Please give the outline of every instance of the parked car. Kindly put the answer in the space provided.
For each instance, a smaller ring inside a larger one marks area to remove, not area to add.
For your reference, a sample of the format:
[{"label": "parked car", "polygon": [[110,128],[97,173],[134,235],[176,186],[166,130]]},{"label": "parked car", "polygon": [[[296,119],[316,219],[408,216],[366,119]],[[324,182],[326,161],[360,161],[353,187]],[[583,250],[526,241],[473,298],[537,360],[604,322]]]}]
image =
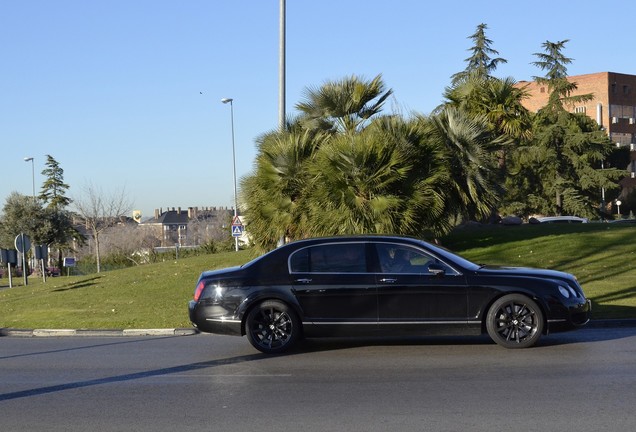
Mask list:
[{"label": "parked car", "polygon": [[507,348],[521,348],[534,346],[543,334],[580,327],[589,321],[591,307],[574,275],[551,270],[477,265],[445,249],[415,238],[391,236],[355,236],[308,239],[286,244],[242,266],[202,273],[197,281],[193,300],[189,302],[189,318],[201,332],[245,336],[255,348],[266,353],[280,353],[290,348],[302,337],[391,335],[479,335],[485,332],[497,343]]},{"label": "parked car", "polygon": [[547,217],[543,217],[531,218],[530,222],[533,223],[587,223],[589,222],[588,218],[584,218],[575,216],[551,216]]},{"label": "parked car", "polygon": [[624,224],[636,224],[636,219],[615,219],[617,220],[612,220],[608,221],[609,223]]}]

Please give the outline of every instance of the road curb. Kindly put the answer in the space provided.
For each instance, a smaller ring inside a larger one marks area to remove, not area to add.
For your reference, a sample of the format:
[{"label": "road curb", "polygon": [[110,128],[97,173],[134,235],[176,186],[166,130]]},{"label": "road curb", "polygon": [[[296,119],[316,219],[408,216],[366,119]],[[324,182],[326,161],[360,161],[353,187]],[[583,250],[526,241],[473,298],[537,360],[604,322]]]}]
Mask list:
[{"label": "road curb", "polygon": [[603,320],[591,320],[587,325],[587,327],[594,328],[613,328],[632,327],[636,327],[636,319],[605,319]]},{"label": "road curb", "polygon": [[[124,336],[128,337],[153,336],[187,336],[199,334],[201,332],[194,328],[176,328],[154,329],[97,329],[93,330],[89,329],[22,329],[0,328],[0,337],[4,336],[17,337],[68,337],[72,336],[89,337],[120,337]],[[610,328],[636,327],[636,319],[606,319],[602,320],[593,320],[588,323],[586,327],[595,329]]]},{"label": "road curb", "polygon": [[169,328],[167,329],[99,329],[95,330],[87,329],[0,329],[0,336],[21,337],[67,337],[72,336],[95,337],[119,337],[126,336],[130,337],[135,336],[184,336],[193,335],[199,333],[198,329],[176,328]]}]

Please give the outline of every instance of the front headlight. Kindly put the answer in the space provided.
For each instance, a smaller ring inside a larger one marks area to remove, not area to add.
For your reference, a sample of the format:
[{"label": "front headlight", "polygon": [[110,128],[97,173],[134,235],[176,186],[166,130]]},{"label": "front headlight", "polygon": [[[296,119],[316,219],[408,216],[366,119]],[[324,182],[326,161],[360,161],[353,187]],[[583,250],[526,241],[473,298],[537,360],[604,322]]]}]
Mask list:
[{"label": "front headlight", "polygon": [[566,298],[570,298],[571,294],[570,290],[567,288],[563,286],[559,285],[558,289],[562,296]]}]

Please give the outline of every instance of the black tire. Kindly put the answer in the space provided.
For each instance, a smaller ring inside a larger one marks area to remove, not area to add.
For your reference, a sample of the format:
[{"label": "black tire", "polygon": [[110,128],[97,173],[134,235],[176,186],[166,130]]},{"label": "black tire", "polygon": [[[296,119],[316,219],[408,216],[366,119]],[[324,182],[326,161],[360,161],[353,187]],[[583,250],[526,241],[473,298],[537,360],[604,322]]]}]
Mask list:
[{"label": "black tire", "polygon": [[518,294],[510,294],[502,297],[495,301],[487,313],[486,322],[486,327],[489,335],[493,341],[502,346],[508,348],[526,348],[535,345],[542,335],[544,326],[544,319],[543,314],[537,303],[524,295]]},{"label": "black tire", "polygon": [[296,314],[289,306],[282,302],[275,300],[268,300],[262,302],[251,309],[246,318],[245,327],[245,332],[250,343],[258,350],[264,353],[270,354],[281,353],[287,350],[293,346],[299,338],[301,331],[301,323]]}]

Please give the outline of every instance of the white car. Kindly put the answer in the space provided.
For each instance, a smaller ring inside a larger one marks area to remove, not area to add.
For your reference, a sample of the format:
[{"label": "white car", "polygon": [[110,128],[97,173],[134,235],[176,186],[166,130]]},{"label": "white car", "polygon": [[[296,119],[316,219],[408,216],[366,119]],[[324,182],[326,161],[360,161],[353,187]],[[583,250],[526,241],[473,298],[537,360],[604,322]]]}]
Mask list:
[{"label": "white car", "polygon": [[587,223],[589,222],[588,218],[584,218],[575,216],[553,216],[549,217],[543,217],[531,218],[530,222],[533,223]]}]

